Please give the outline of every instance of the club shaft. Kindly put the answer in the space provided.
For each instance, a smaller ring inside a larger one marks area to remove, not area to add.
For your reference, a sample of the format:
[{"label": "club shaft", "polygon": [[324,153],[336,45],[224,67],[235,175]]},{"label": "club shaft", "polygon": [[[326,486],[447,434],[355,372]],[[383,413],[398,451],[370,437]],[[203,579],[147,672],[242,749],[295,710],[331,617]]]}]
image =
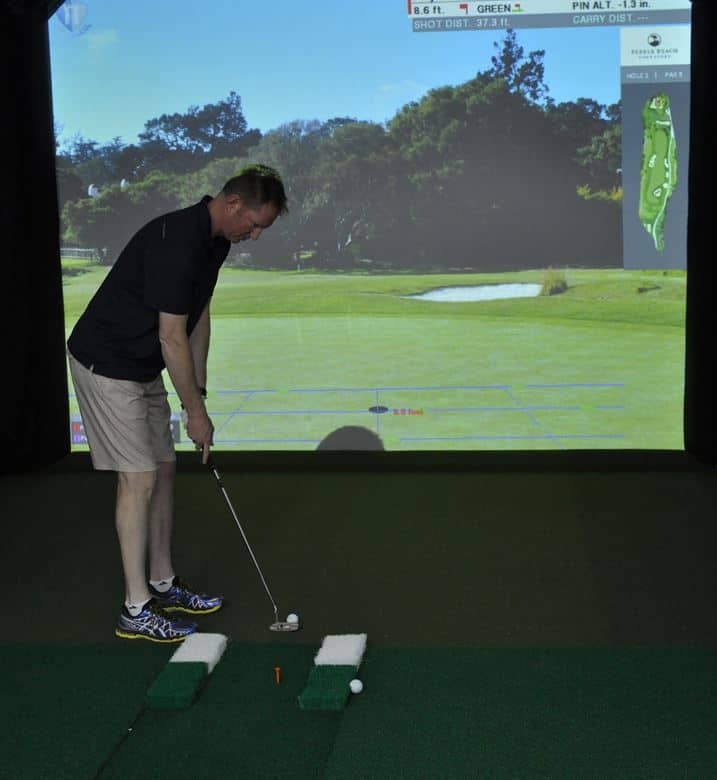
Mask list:
[{"label": "club shaft", "polygon": [[221,491],[238,527],[248,551],[259,575],[265,590],[272,604],[276,621],[279,622],[278,613],[278,609],[264,576],[245,533],[230,499],[224,487],[217,469],[212,464],[211,469],[216,479]]}]

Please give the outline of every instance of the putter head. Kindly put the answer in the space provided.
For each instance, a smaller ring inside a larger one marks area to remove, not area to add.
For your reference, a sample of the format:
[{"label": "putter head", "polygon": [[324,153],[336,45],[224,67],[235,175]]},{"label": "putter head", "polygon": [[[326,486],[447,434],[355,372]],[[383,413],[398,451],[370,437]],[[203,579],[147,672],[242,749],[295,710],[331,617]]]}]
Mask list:
[{"label": "putter head", "polygon": [[277,632],[294,632],[300,629],[300,623],[289,623],[285,621],[276,621],[270,625],[270,630]]}]

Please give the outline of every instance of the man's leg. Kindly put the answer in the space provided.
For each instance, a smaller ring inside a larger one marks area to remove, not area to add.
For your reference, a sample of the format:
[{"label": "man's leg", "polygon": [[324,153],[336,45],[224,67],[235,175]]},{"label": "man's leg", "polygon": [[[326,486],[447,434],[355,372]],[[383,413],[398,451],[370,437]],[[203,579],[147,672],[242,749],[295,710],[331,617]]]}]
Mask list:
[{"label": "man's leg", "polygon": [[171,542],[173,511],[173,498],[175,470],[175,462],[159,462],[158,467],[157,478],[151,498],[149,517],[149,545],[150,581],[170,580],[174,574],[171,555]]},{"label": "man's leg", "polygon": [[118,483],[116,521],[126,584],[126,604],[120,615],[115,634],[121,638],[130,639],[142,638],[157,642],[180,642],[197,629],[196,623],[174,622],[157,607],[156,601],[150,591],[146,576],[147,551],[150,532],[150,516],[153,493],[158,480],[156,471],[118,472]]},{"label": "man's leg", "polygon": [[149,421],[152,434],[152,446],[154,458],[158,465],[157,479],[151,501],[149,519],[149,565],[150,571],[149,592],[159,606],[168,612],[183,612],[193,614],[205,614],[217,611],[223,604],[223,596],[211,596],[195,591],[174,571],[171,550],[173,519],[173,497],[176,468],[175,449],[170,426],[171,413],[167,398],[167,394],[161,375],[157,380],[146,387],[144,396],[149,406]]},{"label": "man's leg", "polygon": [[116,511],[116,525],[120,546],[126,586],[126,599],[129,604],[141,604],[150,598],[146,575],[147,549],[148,545],[150,508],[154,489],[157,479],[157,471],[118,472],[118,481]]},{"label": "man's leg", "polygon": [[171,538],[173,522],[173,496],[175,472],[175,462],[160,462],[158,466],[157,478],[150,506],[149,527],[150,593],[161,607],[170,612],[183,612],[193,614],[205,614],[215,612],[223,606],[223,596],[210,596],[204,593],[194,591],[185,580],[174,576],[171,552]]}]

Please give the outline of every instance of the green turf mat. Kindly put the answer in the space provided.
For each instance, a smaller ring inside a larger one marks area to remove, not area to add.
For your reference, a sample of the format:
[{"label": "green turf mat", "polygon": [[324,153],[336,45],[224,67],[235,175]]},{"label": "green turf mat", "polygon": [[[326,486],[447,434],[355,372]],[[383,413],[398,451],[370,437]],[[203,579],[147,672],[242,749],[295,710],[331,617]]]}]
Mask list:
[{"label": "green turf mat", "polygon": [[[101,780],[126,780],[137,776],[137,770],[141,766],[142,776],[154,780],[252,778],[290,778],[294,780],[323,777],[326,763],[341,719],[339,712],[302,712],[296,700],[304,686],[316,652],[315,645],[278,643],[257,645],[232,642],[214,671],[208,677],[201,694],[193,706],[185,710],[165,711],[147,710],[102,773]],[[276,685],[274,669],[281,667],[281,685]]]},{"label": "green turf mat", "polygon": [[81,780],[94,777],[97,770],[125,733],[141,709],[147,689],[171,655],[172,649],[148,643],[123,643],[118,640],[116,644],[100,645],[0,645],[0,652],[0,779],[8,780]]},{"label": "green turf mat", "polygon": [[350,694],[349,682],[357,675],[357,667],[345,665],[320,665],[312,667],[304,690],[298,698],[299,705],[302,710],[312,710],[339,711],[343,710]]},{"label": "green turf mat", "polygon": [[363,778],[472,778],[476,777],[615,778],[717,777],[717,655],[699,649],[374,649],[362,665],[363,693],[350,699],[325,774],[331,780],[355,779],[358,766]]},{"label": "green turf mat", "polygon": [[168,663],[148,689],[145,701],[149,709],[177,709],[189,707],[197,697],[208,675],[208,664],[203,662]]}]

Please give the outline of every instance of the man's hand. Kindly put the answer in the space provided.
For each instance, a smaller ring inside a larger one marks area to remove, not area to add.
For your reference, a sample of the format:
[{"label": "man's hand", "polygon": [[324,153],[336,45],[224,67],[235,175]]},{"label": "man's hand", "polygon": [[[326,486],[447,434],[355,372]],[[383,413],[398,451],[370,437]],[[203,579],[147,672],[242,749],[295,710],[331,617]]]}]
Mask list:
[{"label": "man's hand", "polygon": [[186,425],[187,435],[203,453],[203,459],[206,464],[209,453],[209,447],[213,445],[214,428],[207,414],[203,399],[207,391],[198,386],[197,379],[205,383],[205,376],[197,377],[195,364],[186,331],[188,315],[176,315],[160,311],[159,318],[159,338],[164,361],[178,395],[187,414]]},{"label": "man's hand", "polygon": [[194,443],[198,450],[203,450],[203,463],[206,464],[209,456],[209,449],[213,444],[213,439],[214,427],[203,405],[198,407],[194,412],[187,412],[186,423],[187,434]]}]

